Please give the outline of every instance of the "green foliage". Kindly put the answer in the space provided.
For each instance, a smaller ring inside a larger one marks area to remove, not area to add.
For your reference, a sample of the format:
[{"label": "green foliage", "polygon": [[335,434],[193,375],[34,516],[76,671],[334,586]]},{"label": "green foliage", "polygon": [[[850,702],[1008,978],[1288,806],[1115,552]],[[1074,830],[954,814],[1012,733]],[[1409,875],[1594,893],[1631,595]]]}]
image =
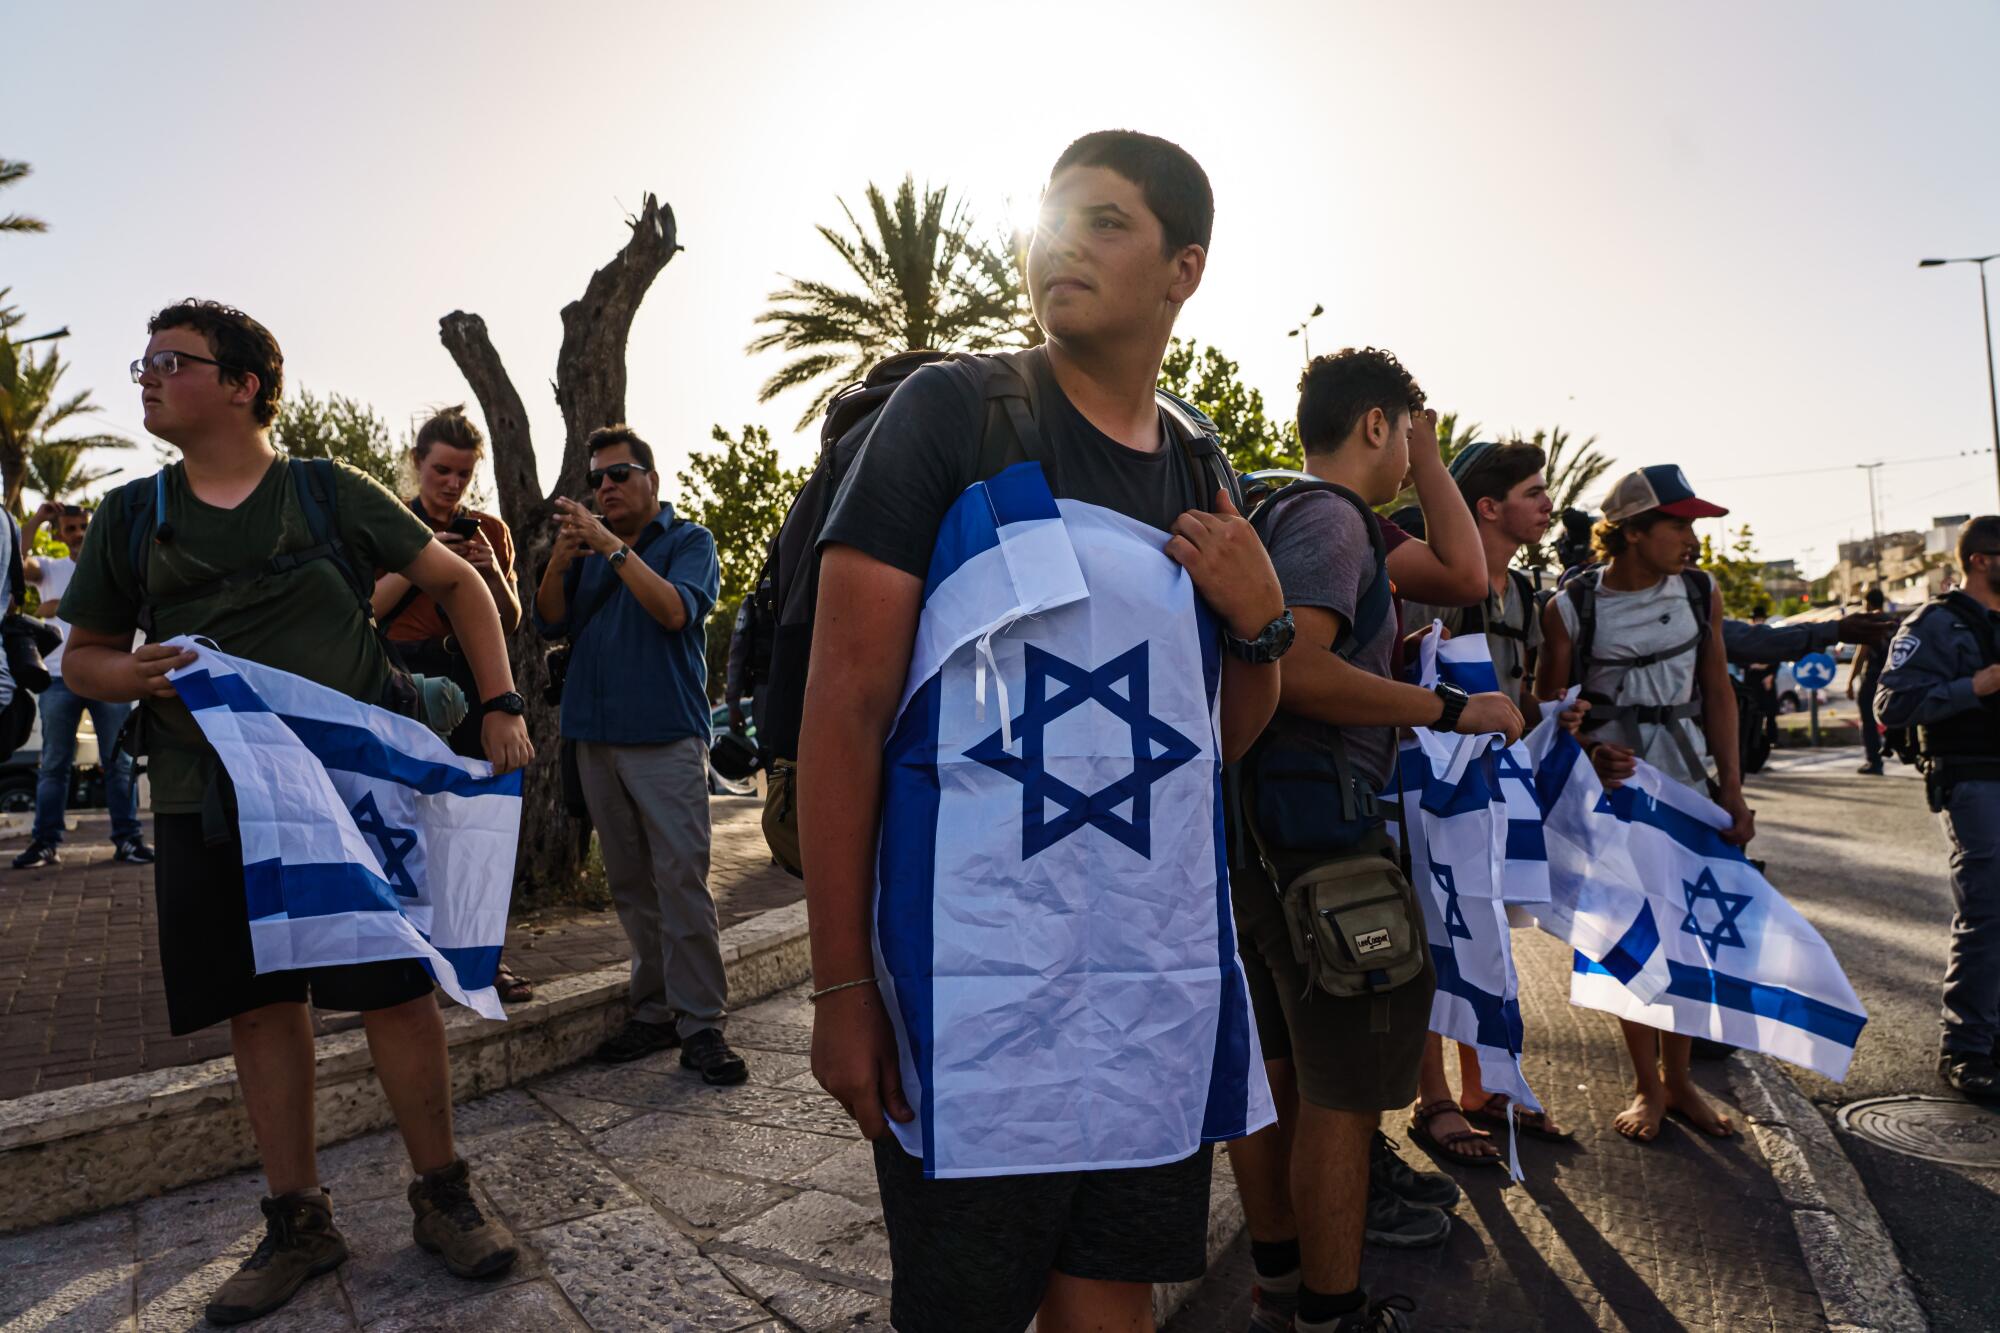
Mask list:
[{"label": "green foliage", "polygon": [[1735,618],[1747,618],[1760,606],[1768,607],[1770,598],[1762,583],[1763,563],[1756,558],[1754,539],[1750,528],[1747,524],[1733,531],[1725,530],[1726,547],[1718,547],[1710,536],[1702,536],[1699,566],[1714,578],[1721,592],[1724,615]]},{"label": "green foliage", "polygon": [[691,452],[687,469],[677,475],[681,515],[708,528],[715,538],[720,568],[720,594],[706,624],[710,696],[721,698],[728,644],[742,599],[752,591],[770,541],[782,523],[791,501],[810,473],[808,468],[785,469],[765,427],[745,424],[739,436],[731,436],[719,423],[711,431],[717,450]]},{"label": "green foliage", "polygon": [[273,445],[294,458],[330,458],[345,462],[400,494],[403,488],[402,452],[392,445],[386,421],[369,405],[336,393],[321,398],[304,389],[280,401],[272,429]]},{"label": "green foliage", "polygon": [[[39,355],[33,347],[12,342],[4,332],[21,321],[16,310],[0,305],[0,473],[4,473],[4,502],[11,511],[19,512],[19,497],[28,476],[29,457],[36,448],[55,445],[73,449],[78,455],[91,448],[128,448],[128,440],[108,434],[54,434],[80,417],[99,411],[87,390],[63,397],[58,388],[67,367],[52,343]],[[0,299],[8,289],[0,288]]]},{"label": "green foliage", "polygon": [[[47,224],[39,218],[15,213],[0,214],[0,233],[19,233],[42,232],[47,230]],[[17,183],[31,174],[31,166],[24,162],[0,159],[0,189]]]},{"label": "green foliage", "polygon": [[1578,443],[1559,425],[1546,431],[1536,430],[1527,440],[1543,448],[1547,456],[1545,475],[1554,509],[1551,539],[1524,547],[1519,564],[1524,568],[1544,568],[1554,559],[1553,537],[1560,535],[1561,513],[1570,507],[1594,509],[1595,505],[1585,499],[1586,494],[1613,466],[1612,460],[1595,448],[1597,437],[1593,436]]},{"label": "green foliage", "polygon": [[[1463,449],[1480,438],[1482,427],[1478,422],[1461,425],[1459,415],[1456,411],[1441,413],[1436,424],[1441,460],[1448,466]],[[1385,517],[1403,508],[1417,504],[1417,494],[1414,486],[1405,486],[1392,501],[1377,510]]]},{"label": "green foliage", "polygon": [[48,501],[71,502],[98,483],[115,475],[117,469],[87,469],[82,464],[83,455],[90,449],[104,446],[91,441],[110,437],[86,437],[80,440],[43,441],[32,444],[24,460],[25,487]]},{"label": "green foliage", "polygon": [[1040,341],[1028,308],[1020,251],[1014,240],[994,241],[977,239],[972,218],[963,204],[951,202],[946,186],[921,190],[907,174],[891,200],[872,182],[864,190],[866,224],[840,199],[847,230],[821,225],[816,230],[835,251],[859,287],[795,278],[767,298],[771,304],[755,321],[770,328],[747,345],[750,353],[776,349],[800,354],[773,374],[760,389],[760,401],[767,401],[792,388],[817,386],[797,425],[803,430],[820,415],[835,392],[884,357],[913,349],[986,350]]},{"label": "green foliage", "polygon": [[1215,348],[1175,337],[1170,341],[1161,365],[1160,387],[1195,405],[1217,425],[1218,435],[1233,467],[1239,472],[1301,467],[1303,459],[1295,424],[1289,420],[1280,423],[1270,420],[1261,391],[1243,384],[1238,365]]}]

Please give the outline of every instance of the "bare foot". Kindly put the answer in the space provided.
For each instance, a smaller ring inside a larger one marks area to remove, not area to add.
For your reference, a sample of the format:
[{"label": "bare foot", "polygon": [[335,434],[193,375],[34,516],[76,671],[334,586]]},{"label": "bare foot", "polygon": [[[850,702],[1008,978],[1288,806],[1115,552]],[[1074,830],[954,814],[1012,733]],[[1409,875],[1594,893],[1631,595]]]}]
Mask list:
[{"label": "bare foot", "polygon": [[[1474,1161],[1498,1158],[1501,1152],[1487,1132],[1471,1125],[1460,1112],[1454,1109],[1441,1109],[1425,1118],[1424,1128],[1446,1155]],[[1444,1105],[1449,1106],[1448,1098]]]},{"label": "bare foot", "polygon": [[1669,1104],[1668,1096],[1664,1089],[1652,1090],[1641,1089],[1635,1093],[1634,1100],[1626,1110],[1619,1113],[1614,1121],[1614,1127],[1623,1137],[1640,1142],[1650,1142],[1656,1139]]},{"label": "bare foot", "polygon": [[1666,1104],[1708,1135],[1719,1138],[1733,1137],[1734,1132],[1732,1118],[1711,1105],[1690,1080],[1669,1085]]}]

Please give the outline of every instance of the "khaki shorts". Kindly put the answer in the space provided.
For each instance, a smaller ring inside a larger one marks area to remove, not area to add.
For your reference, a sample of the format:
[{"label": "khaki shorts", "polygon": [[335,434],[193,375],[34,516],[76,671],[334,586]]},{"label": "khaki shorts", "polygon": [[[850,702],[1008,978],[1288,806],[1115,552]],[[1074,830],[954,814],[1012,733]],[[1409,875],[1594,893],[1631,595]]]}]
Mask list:
[{"label": "khaki shorts", "polygon": [[1265,1060],[1292,1060],[1301,1097],[1311,1104],[1330,1109],[1364,1112],[1393,1110],[1414,1101],[1436,983],[1427,948],[1422,972],[1401,986],[1379,995],[1346,998],[1330,996],[1311,984],[1305,967],[1296,960],[1277,894],[1261,871],[1236,869],[1232,871],[1232,897],[1239,947]]}]

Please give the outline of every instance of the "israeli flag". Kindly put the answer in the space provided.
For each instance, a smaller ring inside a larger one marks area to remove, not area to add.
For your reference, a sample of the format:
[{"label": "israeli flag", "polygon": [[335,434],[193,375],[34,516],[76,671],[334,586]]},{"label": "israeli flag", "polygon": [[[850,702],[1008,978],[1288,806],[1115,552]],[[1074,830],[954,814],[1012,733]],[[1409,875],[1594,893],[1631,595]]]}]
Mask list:
[{"label": "israeli flag", "polygon": [[1606,791],[1577,738],[1560,725],[1557,714],[1576,700],[1574,687],[1563,700],[1542,704],[1540,724],[1522,742],[1534,773],[1549,871],[1550,900],[1525,909],[1538,925],[1619,982],[1637,1000],[1650,1003],[1670,982],[1666,955],[1659,949],[1660,927],[1644,880],[1631,855],[1630,824],[1611,817]]},{"label": "israeli flag", "polygon": [[451,997],[493,1020],[506,1018],[492,985],[505,933],[521,813],[521,774],[493,777],[490,763],[456,756],[428,727],[292,674],[225,654],[204,642],[182,635],[168,643],[197,653],[197,660],[168,677],[228,771],[235,790],[253,949],[258,973],[416,957]]},{"label": "israeli flag", "polygon": [[1605,815],[1628,827],[1632,859],[1646,886],[1670,979],[1664,991],[1649,1003],[1638,999],[1607,966],[1579,955],[1572,978],[1572,1001],[1658,1028],[1755,1049],[1842,1081],[1868,1016],[1826,941],[1720,833],[1731,826],[1729,814],[1702,795],[1641,761],[1636,775],[1609,796]]},{"label": "israeli flag", "polygon": [[[1509,904],[1528,905],[1548,902],[1550,895],[1548,858],[1531,757],[1522,741],[1508,747],[1490,746],[1494,777],[1505,808],[1502,899]],[[1459,686],[1469,694],[1500,691],[1486,634],[1472,634],[1443,639],[1441,625],[1420,646],[1419,679],[1427,688],[1441,681]],[[1463,744],[1473,738],[1436,738]],[[1474,751],[1487,752],[1474,744]]]},{"label": "israeli flag", "polygon": [[1137,1167],[1184,1159],[1205,1142],[1241,1138],[1275,1119],[1235,943],[1227,877],[1218,733],[1221,666],[1216,626],[1157,529],[1101,507],[1052,497],[1039,465],[1024,463],[968,489],[948,513],[935,546],[903,705],[887,748],[875,904],[877,973],[897,1037],[903,1084],[918,1117],[890,1127],[931,1178]]}]

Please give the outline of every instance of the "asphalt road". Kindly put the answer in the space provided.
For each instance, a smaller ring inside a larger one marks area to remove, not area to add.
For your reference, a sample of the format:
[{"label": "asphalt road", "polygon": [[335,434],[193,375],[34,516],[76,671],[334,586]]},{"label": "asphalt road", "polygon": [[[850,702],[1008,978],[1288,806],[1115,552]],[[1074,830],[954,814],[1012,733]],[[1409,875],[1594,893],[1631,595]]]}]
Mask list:
[{"label": "asphalt road", "polygon": [[[1759,830],[1750,854],[1768,861],[1767,875],[1828,939],[1871,1015],[1844,1086],[1785,1065],[1829,1119],[1845,1102],[1899,1094],[1952,1095],[1936,1076],[1939,994],[1952,912],[1944,833],[1927,807],[1916,771],[1893,764],[1882,778],[1859,775],[1860,747],[1782,752],[1746,785]],[[1925,1308],[1938,1331],[2000,1329],[2000,1284],[1993,1267],[2000,1230],[2000,1171],[1941,1165],[1882,1148],[1836,1129],[1893,1237]]]}]

